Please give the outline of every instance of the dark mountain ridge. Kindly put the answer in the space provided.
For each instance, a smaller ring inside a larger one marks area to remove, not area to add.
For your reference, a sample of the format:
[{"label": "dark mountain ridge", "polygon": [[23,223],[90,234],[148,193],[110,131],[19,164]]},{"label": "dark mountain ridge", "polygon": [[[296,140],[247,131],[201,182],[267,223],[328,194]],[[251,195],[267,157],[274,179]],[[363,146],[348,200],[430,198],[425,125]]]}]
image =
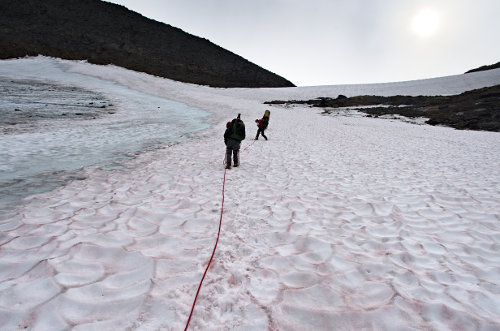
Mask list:
[{"label": "dark mountain ridge", "polygon": [[217,87],[294,87],[291,82],[250,62],[243,58],[212,43],[208,40],[191,35],[175,27],[149,19],[122,6],[97,0],[0,0],[0,59],[42,55],[74,60],[84,60],[96,64],[112,64],[133,70],[168,78],[178,81]]},{"label": "dark mountain ridge", "polygon": [[480,67],[472,69],[467,71],[466,74],[469,73],[483,71],[495,69],[500,68],[500,62],[497,62],[497,63],[490,65],[484,65]]}]

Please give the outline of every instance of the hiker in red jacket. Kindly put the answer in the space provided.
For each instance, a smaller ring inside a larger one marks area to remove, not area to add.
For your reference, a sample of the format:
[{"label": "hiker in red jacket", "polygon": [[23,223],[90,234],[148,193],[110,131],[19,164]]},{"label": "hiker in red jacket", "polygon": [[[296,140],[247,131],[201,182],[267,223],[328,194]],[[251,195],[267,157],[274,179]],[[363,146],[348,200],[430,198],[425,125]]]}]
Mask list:
[{"label": "hiker in red jacket", "polygon": [[264,133],[264,132],[268,125],[270,113],[267,109],[262,119],[256,119],[255,122],[257,123],[258,129],[255,139],[257,141],[260,133],[266,140],[268,140],[267,136]]}]

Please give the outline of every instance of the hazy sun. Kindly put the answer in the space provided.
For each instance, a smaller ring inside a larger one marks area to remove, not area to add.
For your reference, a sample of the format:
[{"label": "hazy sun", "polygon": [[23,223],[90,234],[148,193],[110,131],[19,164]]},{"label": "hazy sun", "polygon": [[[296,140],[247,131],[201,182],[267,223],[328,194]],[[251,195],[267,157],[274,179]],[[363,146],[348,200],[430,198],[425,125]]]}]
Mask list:
[{"label": "hazy sun", "polygon": [[423,9],[414,16],[412,23],[412,30],[418,35],[422,37],[429,37],[433,35],[437,29],[439,22],[439,15],[435,10],[431,9]]}]

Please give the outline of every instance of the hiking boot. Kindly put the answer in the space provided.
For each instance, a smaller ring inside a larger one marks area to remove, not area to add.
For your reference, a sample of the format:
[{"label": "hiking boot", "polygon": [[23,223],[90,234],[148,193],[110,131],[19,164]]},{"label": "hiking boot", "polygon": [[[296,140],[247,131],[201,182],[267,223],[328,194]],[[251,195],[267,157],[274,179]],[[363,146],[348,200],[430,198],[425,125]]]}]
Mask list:
[{"label": "hiking boot", "polygon": [[234,167],[238,167],[239,165],[240,164],[236,163],[235,162]]},{"label": "hiking boot", "polygon": [[231,165],[227,165],[226,168],[227,169],[231,169]]}]

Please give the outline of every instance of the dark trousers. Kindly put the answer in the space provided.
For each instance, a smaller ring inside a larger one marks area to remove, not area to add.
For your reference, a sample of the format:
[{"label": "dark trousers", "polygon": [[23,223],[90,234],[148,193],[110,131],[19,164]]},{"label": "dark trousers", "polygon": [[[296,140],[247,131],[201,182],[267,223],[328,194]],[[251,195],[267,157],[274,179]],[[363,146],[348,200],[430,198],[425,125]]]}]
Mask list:
[{"label": "dark trousers", "polygon": [[263,128],[258,128],[257,135],[256,133],[256,138],[255,138],[257,141],[260,133],[267,141],[267,138],[264,133],[265,129]]},{"label": "dark trousers", "polygon": [[241,142],[238,141],[230,138],[227,142],[226,147],[226,157],[227,165],[231,167],[232,161],[232,155],[234,158],[234,164],[239,164],[238,152],[239,152]]}]

